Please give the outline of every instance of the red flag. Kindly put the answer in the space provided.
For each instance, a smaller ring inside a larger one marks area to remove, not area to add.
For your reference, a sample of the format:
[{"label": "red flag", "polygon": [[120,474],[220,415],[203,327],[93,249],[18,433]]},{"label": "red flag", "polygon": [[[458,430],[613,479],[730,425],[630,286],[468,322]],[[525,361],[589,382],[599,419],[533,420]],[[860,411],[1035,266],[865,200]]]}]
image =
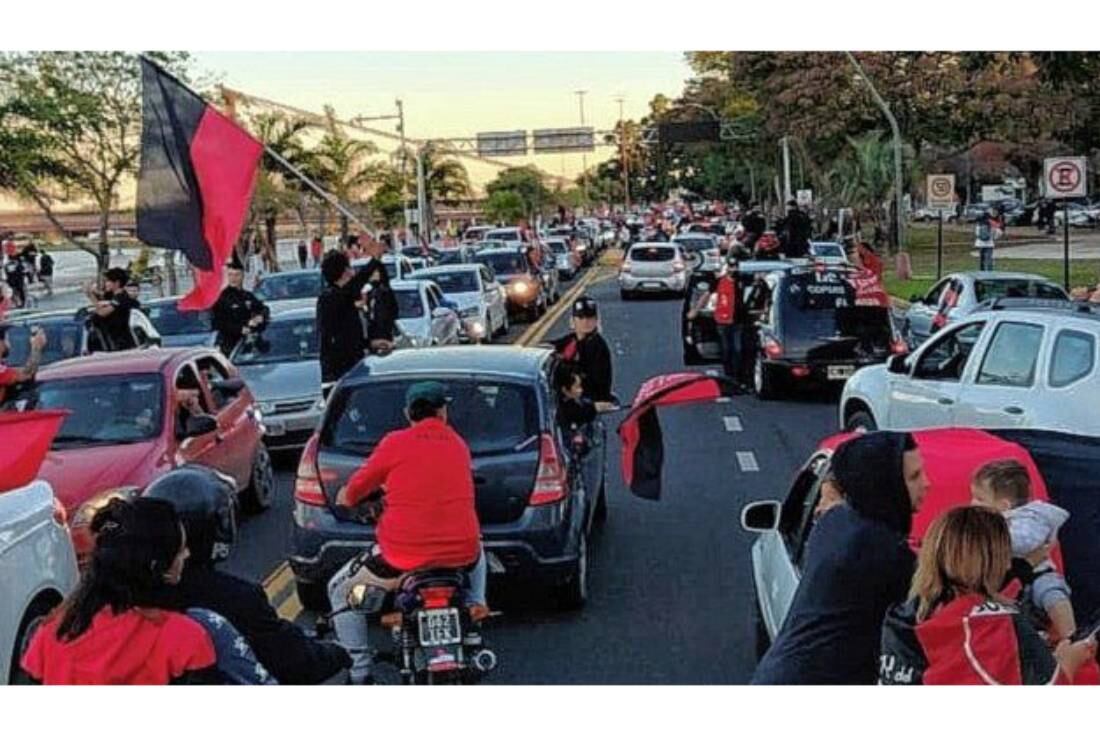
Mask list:
[{"label": "red flag", "polygon": [[0,413],[0,493],[22,487],[34,480],[56,434],[69,411],[59,410],[45,410],[21,413],[13,412]]}]

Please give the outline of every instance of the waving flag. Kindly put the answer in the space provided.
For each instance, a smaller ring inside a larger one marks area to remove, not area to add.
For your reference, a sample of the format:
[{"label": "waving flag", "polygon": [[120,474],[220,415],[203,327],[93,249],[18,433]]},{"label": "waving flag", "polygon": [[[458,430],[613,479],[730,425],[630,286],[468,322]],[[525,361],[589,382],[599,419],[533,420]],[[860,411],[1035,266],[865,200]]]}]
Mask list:
[{"label": "waving flag", "polygon": [[0,493],[22,487],[34,480],[55,436],[68,412],[63,410],[44,410],[20,413],[16,412],[0,412]]},{"label": "waving flag", "polygon": [[223,285],[223,268],[240,233],[250,202],[263,145],[235,123],[148,59],[142,58],[143,100],[143,123],[136,214],[138,238],[149,245],[182,251],[195,270],[195,288],[178,304],[181,310],[207,309],[217,300]]}]

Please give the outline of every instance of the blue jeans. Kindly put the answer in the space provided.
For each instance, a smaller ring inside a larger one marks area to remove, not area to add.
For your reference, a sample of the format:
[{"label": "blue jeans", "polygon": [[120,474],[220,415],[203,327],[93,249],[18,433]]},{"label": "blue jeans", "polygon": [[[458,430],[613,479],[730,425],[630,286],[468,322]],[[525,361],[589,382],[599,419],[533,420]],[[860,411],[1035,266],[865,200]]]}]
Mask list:
[{"label": "blue jeans", "polygon": [[739,380],[741,341],[741,326],[736,324],[729,325],[716,325],[721,347],[722,360],[725,376]]},{"label": "blue jeans", "polygon": [[979,270],[984,271],[993,271],[993,247],[979,247]]},{"label": "blue jeans", "polygon": [[189,608],[185,614],[203,626],[211,639],[216,653],[216,666],[220,674],[231,684],[256,685],[273,685],[278,683],[258,660],[251,647],[241,633],[226,618],[205,608]]}]

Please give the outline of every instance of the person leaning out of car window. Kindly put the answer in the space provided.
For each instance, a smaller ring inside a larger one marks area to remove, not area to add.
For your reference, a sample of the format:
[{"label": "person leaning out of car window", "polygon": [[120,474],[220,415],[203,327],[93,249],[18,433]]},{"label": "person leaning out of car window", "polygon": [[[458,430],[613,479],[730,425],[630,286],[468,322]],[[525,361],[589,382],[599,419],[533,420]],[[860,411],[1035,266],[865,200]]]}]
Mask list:
[{"label": "person leaning out of car window", "polygon": [[133,310],[139,308],[139,303],[128,294],[125,287],[129,282],[129,274],[124,268],[115,268],[108,269],[104,275],[104,291],[96,291],[90,283],[85,292],[92,305],[91,325],[100,330],[107,340],[106,351],[115,351],[133,349],[137,346],[130,328],[130,315]]},{"label": "person leaning out of car window", "polygon": [[821,514],[807,539],[801,579],[780,632],[754,672],[752,684],[874,684],[877,679],[882,624],[887,608],[905,598],[914,566],[914,556],[908,544],[913,515],[919,508],[929,487],[921,456],[913,437],[907,433],[877,432],[856,437],[840,445],[831,461],[831,480],[843,500]]},{"label": "person leaning out of car window", "polygon": [[935,520],[925,536],[908,601],[890,610],[883,625],[879,680],[883,684],[1068,684],[1096,656],[1097,644],[1094,634],[1077,641],[1062,640],[1052,653],[1023,614],[998,594],[1012,566],[1012,545],[1007,522],[998,512],[982,507],[971,506],[952,509]]},{"label": "person leaning out of car window", "polygon": [[30,339],[30,350],[24,365],[20,367],[11,367],[4,363],[10,351],[7,335],[8,326],[0,323],[0,406],[7,398],[8,389],[16,385],[33,380],[41,360],[47,341],[45,333],[37,328],[33,330]]}]

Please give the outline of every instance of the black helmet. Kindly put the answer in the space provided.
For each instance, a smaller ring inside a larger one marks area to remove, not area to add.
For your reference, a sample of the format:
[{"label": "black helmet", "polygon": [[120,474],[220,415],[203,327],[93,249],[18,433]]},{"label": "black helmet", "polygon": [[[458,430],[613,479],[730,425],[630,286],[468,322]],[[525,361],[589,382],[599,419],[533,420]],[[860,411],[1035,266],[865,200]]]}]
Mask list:
[{"label": "black helmet", "polygon": [[149,485],[143,493],[144,497],[159,498],[169,501],[175,508],[186,530],[187,543],[192,559],[199,563],[214,562],[226,559],[237,535],[236,504],[236,485],[231,478],[209,468],[193,465],[187,465],[168,472]]}]

